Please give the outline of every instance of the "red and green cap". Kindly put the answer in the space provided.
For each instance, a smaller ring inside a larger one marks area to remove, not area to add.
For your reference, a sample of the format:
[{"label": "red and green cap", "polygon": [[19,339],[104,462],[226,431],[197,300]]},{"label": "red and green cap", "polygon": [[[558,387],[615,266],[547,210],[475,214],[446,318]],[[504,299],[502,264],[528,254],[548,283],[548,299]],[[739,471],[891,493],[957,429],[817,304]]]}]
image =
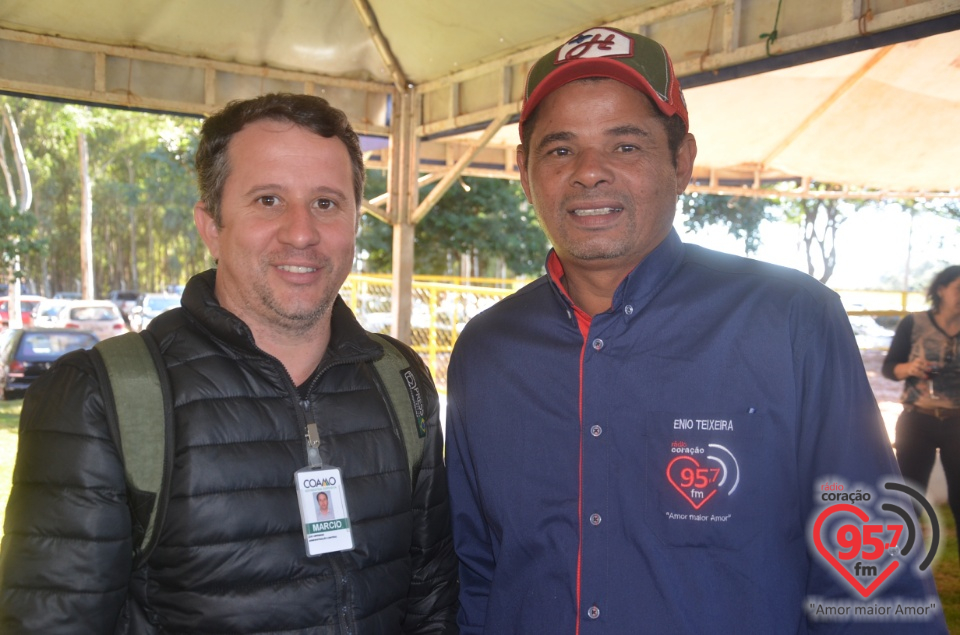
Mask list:
[{"label": "red and green cap", "polygon": [[689,131],[689,120],[685,102],[669,56],[662,45],[646,37],[607,27],[595,27],[582,32],[537,61],[528,73],[519,123],[521,137],[524,123],[537,107],[550,93],[566,84],[579,79],[594,77],[614,79],[638,90],[648,96],[665,116],[679,115]]}]

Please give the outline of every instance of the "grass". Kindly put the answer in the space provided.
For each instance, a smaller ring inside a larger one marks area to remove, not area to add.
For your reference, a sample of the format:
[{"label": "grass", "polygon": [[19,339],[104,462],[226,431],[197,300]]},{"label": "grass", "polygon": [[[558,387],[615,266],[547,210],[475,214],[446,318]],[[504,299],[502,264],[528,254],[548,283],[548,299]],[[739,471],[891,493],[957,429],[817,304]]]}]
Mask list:
[{"label": "grass", "polygon": [[955,520],[947,506],[943,506],[937,511],[942,524],[941,531],[941,542],[938,555],[934,565],[934,574],[941,600],[948,627],[950,633],[960,633],[960,561],[958,561],[958,544]]},{"label": "grass", "polygon": [[0,538],[3,533],[3,521],[12,478],[12,474],[16,456],[17,446],[19,415],[22,401],[17,401],[0,402]]},{"label": "grass", "polygon": [[[954,519],[948,507],[943,505],[937,512],[942,523],[941,532],[942,540],[938,556],[933,566],[934,574],[950,632],[960,634],[960,559]],[[5,511],[17,449],[17,437],[19,414],[22,402],[18,401],[0,402],[0,537],[2,537],[3,518]]]}]

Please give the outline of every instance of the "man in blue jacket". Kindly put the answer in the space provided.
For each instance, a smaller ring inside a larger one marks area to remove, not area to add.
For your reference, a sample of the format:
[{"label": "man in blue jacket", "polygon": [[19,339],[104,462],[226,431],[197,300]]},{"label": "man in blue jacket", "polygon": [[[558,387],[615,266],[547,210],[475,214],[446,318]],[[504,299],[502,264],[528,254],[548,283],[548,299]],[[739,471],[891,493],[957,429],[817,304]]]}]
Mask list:
[{"label": "man in blue jacket", "polygon": [[470,321],[457,344],[448,373],[447,459],[456,548],[461,561],[461,632],[495,634],[681,633],[946,632],[930,570],[920,571],[925,550],[917,533],[909,496],[885,488],[900,478],[848,321],[836,294],[799,272],[685,245],[672,228],[678,198],[689,182],[697,150],[681,91],[665,49],[646,37],[596,27],[580,34],[535,63],[527,79],[517,155],[523,188],[554,248],[546,260],[546,275]]}]

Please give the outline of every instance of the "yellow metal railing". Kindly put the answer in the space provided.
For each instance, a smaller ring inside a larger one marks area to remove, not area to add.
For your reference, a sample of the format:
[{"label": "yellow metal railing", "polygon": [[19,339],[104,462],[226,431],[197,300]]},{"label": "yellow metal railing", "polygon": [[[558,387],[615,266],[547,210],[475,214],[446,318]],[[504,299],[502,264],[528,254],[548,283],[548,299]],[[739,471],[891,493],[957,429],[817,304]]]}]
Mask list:
[{"label": "yellow metal railing", "polygon": [[927,308],[927,301],[924,292],[861,290],[848,290],[838,289],[837,292],[841,297],[849,315],[890,316],[902,316],[909,312],[921,311]]},{"label": "yellow metal railing", "polygon": [[[450,354],[461,330],[470,318],[526,284],[528,280],[470,279],[471,284],[456,284],[440,281],[452,279],[435,276],[416,276],[412,286],[411,340],[409,344],[421,355],[431,372],[439,390],[445,393],[447,368]],[[365,328],[372,332],[389,333],[392,323],[392,280],[389,276],[352,274],[341,289],[341,295]]]},{"label": "yellow metal railing", "polygon": [[[415,276],[412,287],[411,345],[421,356],[430,370],[439,391],[445,392],[449,358],[456,340],[467,321],[482,310],[511,294],[530,281],[486,278],[464,278],[433,276]],[[392,277],[382,274],[351,274],[340,291],[342,296],[365,328],[374,332],[389,333],[392,322]],[[926,308],[924,293],[888,291],[838,290],[850,316],[899,316]]]}]

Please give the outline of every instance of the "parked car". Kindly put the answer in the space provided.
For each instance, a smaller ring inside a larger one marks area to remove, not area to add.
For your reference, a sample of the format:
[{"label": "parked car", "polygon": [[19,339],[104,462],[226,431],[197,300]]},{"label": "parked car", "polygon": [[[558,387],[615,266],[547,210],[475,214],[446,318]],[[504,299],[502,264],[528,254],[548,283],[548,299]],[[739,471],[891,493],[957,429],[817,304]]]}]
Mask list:
[{"label": "parked car", "polygon": [[150,321],[162,313],[166,311],[180,306],[181,296],[172,294],[146,293],[141,296],[138,302],[133,308],[129,316],[130,329],[136,332],[140,331],[148,325]]},{"label": "parked car", "polygon": [[0,335],[0,396],[3,400],[21,397],[31,383],[59,357],[74,350],[91,348],[99,339],[89,331],[60,329],[8,329]]},{"label": "parked car", "polygon": [[92,331],[101,340],[129,331],[120,313],[120,309],[109,300],[92,301],[73,301],[63,307],[57,318],[60,327],[70,329],[78,329]]},{"label": "parked car", "polygon": [[[21,315],[24,328],[32,325],[32,314],[34,309],[42,300],[47,299],[42,296],[21,294],[20,299]],[[9,324],[9,296],[4,296],[0,298],[0,324],[5,329]]]},{"label": "parked car", "polygon": [[139,291],[115,290],[109,293],[107,299],[116,305],[120,309],[123,320],[128,321],[130,313],[141,295]]},{"label": "parked car", "polygon": [[70,304],[72,300],[53,298],[55,299],[46,299],[37,304],[32,313],[31,319],[33,327],[40,328],[55,328],[61,326],[59,316],[62,310],[65,306]]}]

